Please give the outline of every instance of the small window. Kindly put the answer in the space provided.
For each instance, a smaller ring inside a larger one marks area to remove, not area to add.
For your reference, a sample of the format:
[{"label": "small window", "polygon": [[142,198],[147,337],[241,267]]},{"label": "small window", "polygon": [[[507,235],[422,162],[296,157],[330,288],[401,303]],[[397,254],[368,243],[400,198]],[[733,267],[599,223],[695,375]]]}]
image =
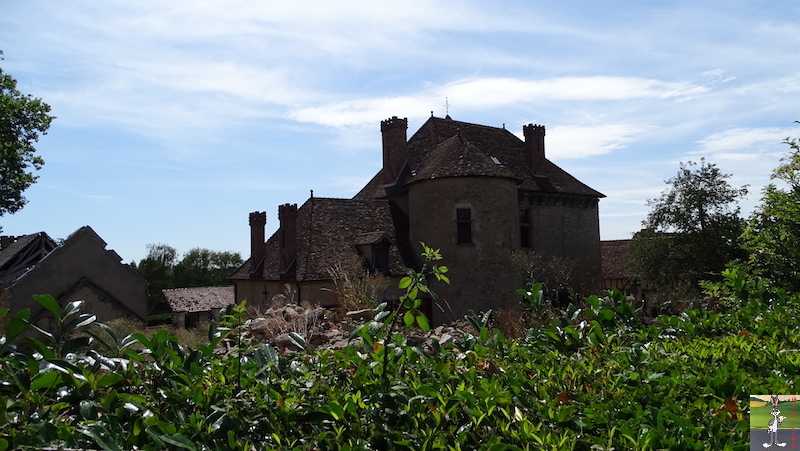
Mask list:
[{"label": "small window", "polygon": [[519,213],[520,235],[520,244],[522,248],[530,248],[530,225],[529,210],[520,210]]},{"label": "small window", "polygon": [[457,244],[472,244],[472,212],[471,208],[456,208],[456,228]]},{"label": "small window", "polygon": [[387,273],[389,270],[389,247],[386,245],[375,245],[373,248],[373,269],[379,272],[383,273]]}]

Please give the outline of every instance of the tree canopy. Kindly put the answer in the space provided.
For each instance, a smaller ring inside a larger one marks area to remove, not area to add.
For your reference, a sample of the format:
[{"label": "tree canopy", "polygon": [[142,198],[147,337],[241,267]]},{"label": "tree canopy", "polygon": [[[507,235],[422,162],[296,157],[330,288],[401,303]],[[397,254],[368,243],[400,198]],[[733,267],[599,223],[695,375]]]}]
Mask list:
[{"label": "tree canopy", "polygon": [[148,253],[137,265],[133,265],[139,274],[148,282],[149,288],[150,307],[154,305],[163,289],[174,288],[209,286],[222,286],[230,284],[228,278],[244,261],[239,253],[226,251],[215,251],[197,247],[190,250],[178,261],[178,251],[173,247],[163,243],[155,244],[147,244]]},{"label": "tree canopy", "polygon": [[40,99],[21,93],[17,88],[17,81],[0,68],[0,216],[20,210],[28,202],[22,193],[39,178],[33,174],[33,170],[40,170],[45,161],[37,154],[34,144],[48,129],[54,117],[49,115],[50,107]]},{"label": "tree canopy", "polygon": [[792,149],[789,154],[781,160],[781,164],[771,173],[771,179],[783,182],[784,186],[780,187],[774,183],[767,185],[763,191],[760,204],[749,218],[743,236],[742,245],[749,253],[749,267],[768,279],[792,291],[800,291],[800,140],[787,138],[783,141]]},{"label": "tree canopy", "polygon": [[737,202],[747,194],[747,187],[734,188],[728,181],[730,174],[722,174],[718,167],[702,159],[699,166],[693,162],[681,163],[677,175],[666,181],[668,187],[659,197],[648,201],[651,210],[643,224],[644,228],[633,240],[629,264],[635,275],[654,284],[658,290],[671,297],[691,297],[699,292],[698,281],[709,279],[720,273],[729,261],[742,257],[742,252],[738,240],[744,225]]}]

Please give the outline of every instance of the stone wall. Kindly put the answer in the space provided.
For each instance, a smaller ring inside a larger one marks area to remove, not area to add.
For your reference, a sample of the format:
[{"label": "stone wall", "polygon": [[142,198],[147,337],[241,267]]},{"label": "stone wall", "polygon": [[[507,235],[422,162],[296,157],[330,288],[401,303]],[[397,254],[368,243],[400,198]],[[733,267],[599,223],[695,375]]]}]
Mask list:
[{"label": "stone wall", "polygon": [[[517,197],[517,183],[512,179],[489,177],[458,177],[422,181],[412,184],[409,189],[409,214],[412,243],[418,247],[419,240],[431,247],[441,249],[444,259],[441,263],[449,268],[452,285],[432,282],[433,289],[441,298],[441,309],[436,306],[432,307],[434,324],[441,324],[462,318],[470,310],[478,311],[518,302],[517,287],[510,267],[512,251],[519,247],[519,239]],[[472,244],[457,244],[455,208],[469,207],[472,211]]]}]

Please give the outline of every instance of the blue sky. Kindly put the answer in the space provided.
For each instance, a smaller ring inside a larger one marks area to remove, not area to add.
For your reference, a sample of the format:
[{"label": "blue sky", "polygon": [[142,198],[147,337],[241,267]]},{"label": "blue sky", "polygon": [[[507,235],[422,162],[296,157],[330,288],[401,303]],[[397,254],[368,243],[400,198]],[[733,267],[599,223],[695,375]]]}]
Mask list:
[{"label": "blue sky", "polygon": [[625,239],[638,230],[647,213],[646,199],[657,197],[682,161],[706,159],[731,175],[733,185],[749,184],[751,193],[741,206],[748,215],[787,147],[780,142],[788,136],[800,136],[800,25],[800,4],[794,1],[412,1],[396,2],[360,1],[47,1],[5,1],[0,19],[0,48],[5,52],[2,68],[17,79],[21,90],[49,102],[57,119],[37,147],[46,162],[38,182],[25,193],[30,203],[20,212],[0,218],[4,234],[17,235],[43,231],[59,239],[88,224],[127,262],[142,259],[148,243],[167,243],[183,253],[194,247],[249,253],[248,212],[267,211],[269,235],[277,228],[277,205],[305,202],[311,189],[319,197],[351,197],[381,168],[380,120],[393,116],[409,118],[409,137],[431,114],[446,115],[445,98],[453,119],[508,128],[520,135],[524,123],[546,124],[548,158],[608,197],[600,201],[601,239]]}]

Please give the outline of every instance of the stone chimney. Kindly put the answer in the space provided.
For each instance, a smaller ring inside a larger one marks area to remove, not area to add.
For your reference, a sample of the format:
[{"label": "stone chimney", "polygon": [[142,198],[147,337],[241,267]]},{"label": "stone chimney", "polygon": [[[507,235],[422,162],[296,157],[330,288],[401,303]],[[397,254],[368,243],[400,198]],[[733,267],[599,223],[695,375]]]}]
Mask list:
[{"label": "stone chimney", "polygon": [[256,274],[261,265],[265,255],[265,238],[266,212],[253,212],[249,214],[249,223],[251,230],[251,269],[251,276]]},{"label": "stone chimney", "polygon": [[541,161],[545,159],[545,125],[539,125],[529,124],[524,126],[523,125],[524,144],[525,160],[528,167],[533,171]]},{"label": "stone chimney", "polygon": [[391,118],[383,121],[382,120],[381,125],[383,152],[383,185],[391,185],[395,183],[403,166],[408,158],[407,147],[407,118],[399,119],[396,115]]},{"label": "stone chimney", "polygon": [[279,272],[286,272],[296,257],[297,253],[297,221],[298,209],[297,204],[287,204],[279,205],[280,236],[280,255]]}]

